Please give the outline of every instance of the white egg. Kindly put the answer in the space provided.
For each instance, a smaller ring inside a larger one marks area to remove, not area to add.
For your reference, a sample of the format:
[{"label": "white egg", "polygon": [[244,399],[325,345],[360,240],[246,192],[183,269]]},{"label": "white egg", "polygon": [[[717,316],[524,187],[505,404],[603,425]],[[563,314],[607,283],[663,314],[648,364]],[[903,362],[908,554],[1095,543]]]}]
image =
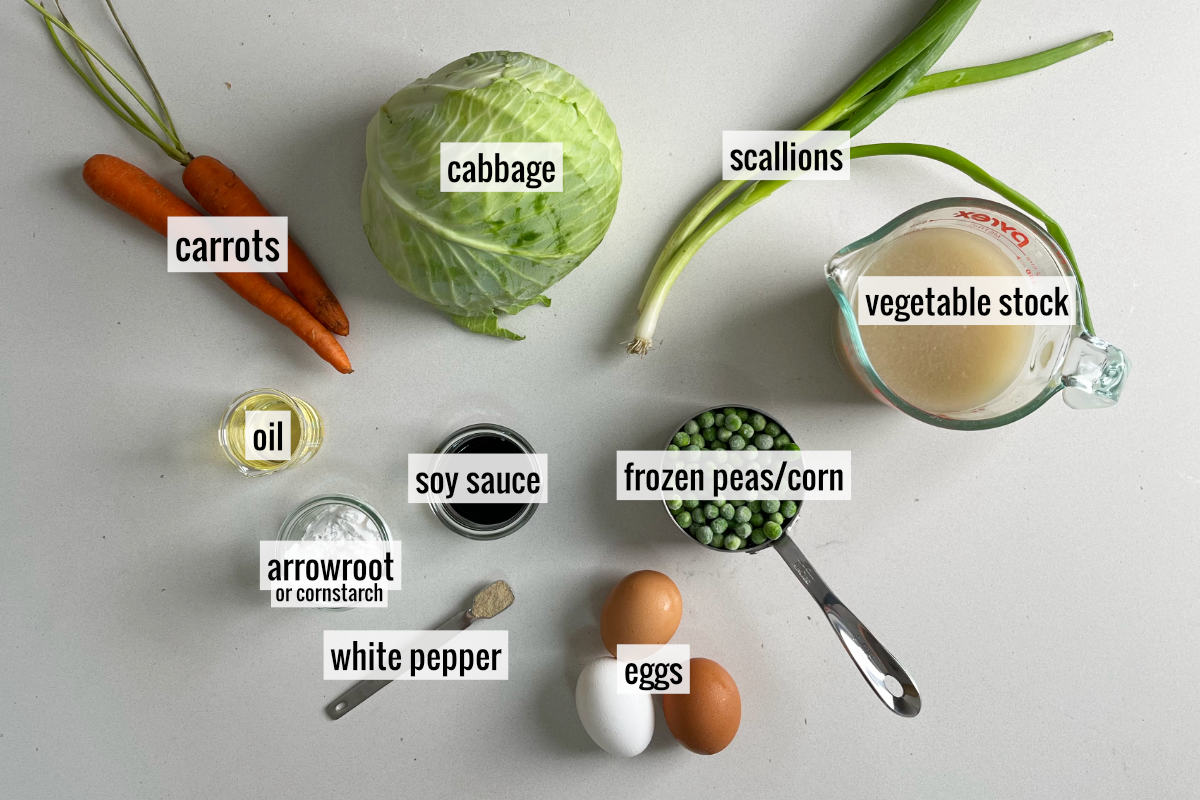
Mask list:
[{"label": "white egg", "polygon": [[623,682],[622,671],[618,661],[611,657],[602,657],[585,666],[578,679],[575,692],[577,712],[585,730],[597,745],[613,755],[631,757],[640,754],[648,745],[653,735],[654,715],[652,696],[644,693],[619,693]]}]

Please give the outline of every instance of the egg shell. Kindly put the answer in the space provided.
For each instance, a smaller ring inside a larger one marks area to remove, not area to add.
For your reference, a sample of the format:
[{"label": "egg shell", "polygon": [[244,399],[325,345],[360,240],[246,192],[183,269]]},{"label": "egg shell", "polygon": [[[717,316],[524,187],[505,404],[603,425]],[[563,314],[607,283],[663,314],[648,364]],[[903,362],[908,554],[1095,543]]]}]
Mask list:
[{"label": "egg shell", "polygon": [[595,743],[610,754],[626,757],[636,756],[645,750],[652,738],[654,727],[654,709],[651,695],[644,693],[618,693],[624,681],[620,664],[614,658],[602,657],[585,665],[577,682],[575,696],[577,713],[584,728]]},{"label": "egg shell", "polygon": [[667,726],[678,741],[691,751],[707,755],[718,753],[730,744],[739,729],[741,714],[740,693],[731,675],[715,661],[703,658],[693,658],[690,662],[690,694],[663,694],[663,710]]},{"label": "egg shell", "polygon": [[626,576],[611,591],[603,607],[601,618],[601,636],[607,650],[615,657],[617,644],[666,644],[679,627],[683,609],[682,597],[676,584],[665,574],[651,570],[641,570]]}]

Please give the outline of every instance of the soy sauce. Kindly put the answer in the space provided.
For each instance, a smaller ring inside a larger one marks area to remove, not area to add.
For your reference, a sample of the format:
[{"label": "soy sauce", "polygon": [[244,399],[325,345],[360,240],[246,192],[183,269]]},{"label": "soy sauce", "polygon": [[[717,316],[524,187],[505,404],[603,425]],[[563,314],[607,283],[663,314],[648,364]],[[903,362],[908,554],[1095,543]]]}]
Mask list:
[{"label": "soy sauce", "polygon": [[[474,525],[484,527],[499,526],[512,520],[526,509],[527,504],[511,503],[450,503],[449,507],[455,515]],[[513,440],[490,434],[483,434],[469,438],[453,450],[457,453],[468,454],[519,454],[524,452]]]}]

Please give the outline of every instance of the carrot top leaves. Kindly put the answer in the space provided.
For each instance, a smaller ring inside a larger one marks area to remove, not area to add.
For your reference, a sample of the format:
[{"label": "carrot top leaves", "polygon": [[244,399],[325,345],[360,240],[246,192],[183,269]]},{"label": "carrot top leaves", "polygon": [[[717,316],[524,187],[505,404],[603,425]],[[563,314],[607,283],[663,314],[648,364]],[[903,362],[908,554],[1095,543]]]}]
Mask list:
[{"label": "carrot top leaves", "polygon": [[[68,64],[95,95],[120,119],[154,143],[180,164],[187,165],[193,158],[183,145],[164,101],[145,64],[116,12],[111,0],[105,0],[108,9],[134,59],[140,73],[148,85],[154,102],[153,107],[139,91],[76,31],[57,0],[55,4],[58,11],[57,16],[34,0],[24,0],[41,15],[56,48]],[[70,41],[70,47],[64,42],[64,38]]]}]

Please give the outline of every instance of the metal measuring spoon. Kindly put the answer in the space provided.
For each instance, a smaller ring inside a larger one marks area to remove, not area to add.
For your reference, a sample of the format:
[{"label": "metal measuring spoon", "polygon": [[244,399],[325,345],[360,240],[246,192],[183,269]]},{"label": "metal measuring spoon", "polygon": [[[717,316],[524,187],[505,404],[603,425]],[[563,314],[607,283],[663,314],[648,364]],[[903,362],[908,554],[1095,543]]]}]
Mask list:
[{"label": "metal measuring spoon", "polygon": [[[838,599],[787,533],[798,518],[802,501],[797,501],[797,515],[783,522],[783,534],[779,539],[744,549],[730,551],[703,545],[672,521],[671,525],[691,542],[712,552],[729,553],[755,553],[773,547],[821,608],[846,651],[879,699],[896,714],[906,717],[916,716],[921,708],[921,695],[903,668],[857,617]],[[712,414],[728,407],[742,408],[761,414],[769,420],[772,416],[747,405],[723,405],[708,409]],[[664,500],[664,508],[671,513]],[[674,430],[681,430],[682,423]]]},{"label": "metal measuring spoon", "polygon": [[[435,629],[439,630],[464,630],[477,620],[495,617],[514,603],[514,595],[509,585],[504,581],[496,581],[484,588],[475,595],[471,607],[464,612],[457,613],[446,620]],[[360,680],[325,706],[325,712],[330,719],[336,720],[341,718],[378,691],[393,681],[390,680]]]}]

